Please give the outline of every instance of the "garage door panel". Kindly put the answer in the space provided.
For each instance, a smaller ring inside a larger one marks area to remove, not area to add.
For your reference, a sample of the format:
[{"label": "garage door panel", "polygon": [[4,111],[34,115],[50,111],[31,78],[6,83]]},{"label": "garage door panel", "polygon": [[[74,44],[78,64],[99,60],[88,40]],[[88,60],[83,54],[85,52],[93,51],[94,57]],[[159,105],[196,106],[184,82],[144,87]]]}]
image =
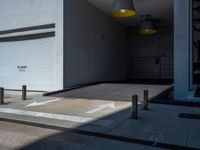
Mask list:
[{"label": "garage door panel", "polygon": [[[55,52],[56,47],[55,38],[48,38],[44,39],[27,41],[15,42],[10,42],[0,43],[0,58],[1,62],[0,65],[0,69],[2,72],[0,78],[1,78],[0,82],[1,86],[5,86],[3,87],[18,89],[23,84],[25,84],[29,86],[29,88],[33,88],[33,84],[35,88],[37,82],[38,86],[43,83],[43,88],[52,88],[53,85],[54,87],[55,82],[56,60],[56,50]],[[44,86],[45,84],[47,86],[45,87]]]}]

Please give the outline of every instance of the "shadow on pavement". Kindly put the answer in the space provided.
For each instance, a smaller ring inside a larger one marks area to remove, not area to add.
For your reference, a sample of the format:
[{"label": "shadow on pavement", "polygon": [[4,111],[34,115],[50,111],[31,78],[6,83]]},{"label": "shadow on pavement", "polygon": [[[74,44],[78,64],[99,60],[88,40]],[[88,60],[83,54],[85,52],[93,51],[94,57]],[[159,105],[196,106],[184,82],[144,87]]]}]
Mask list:
[{"label": "shadow on pavement", "polygon": [[[91,122],[86,123],[81,125],[74,128],[70,128],[58,126],[43,124],[42,122],[38,123],[5,119],[1,121],[13,122],[11,123],[21,124],[38,127],[46,129],[51,129],[60,131],[59,133],[46,137],[34,142],[27,145],[18,150],[65,150],[82,149],[87,150],[92,149],[97,150],[101,150],[102,148],[106,150],[115,149],[117,150],[124,149],[122,143],[121,147],[113,145],[113,147],[108,147],[109,143],[115,142],[118,143],[123,142],[131,144],[139,144],[138,147],[143,146],[150,146],[153,150],[154,148],[169,149],[194,150],[195,148],[186,147],[186,145],[182,145],[176,144],[176,137],[171,137],[173,141],[172,143],[168,142],[164,143],[162,137],[160,134],[164,132],[164,128],[168,128],[169,124],[173,124],[170,119],[166,122],[161,120],[167,120],[171,114],[169,111],[169,116],[165,116],[161,113],[156,116],[150,120],[148,115],[150,111],[143,111],[140,105],[139,110],[139,120],[134,120],[130,119],[131,115],[131,107],[119,111],[115,113],[97,119]],[[154,136],[147,133],[153,133],[149,129],[155,130]],[[153,128],[147,128],[155,121]],[[131,150],[131,146],[128,148],[126,148]],[[145,114],[148,117],[144,118]],[[103,147],[102,144],[106,144]],[[137,126],[140,124],[142,126]]]}]

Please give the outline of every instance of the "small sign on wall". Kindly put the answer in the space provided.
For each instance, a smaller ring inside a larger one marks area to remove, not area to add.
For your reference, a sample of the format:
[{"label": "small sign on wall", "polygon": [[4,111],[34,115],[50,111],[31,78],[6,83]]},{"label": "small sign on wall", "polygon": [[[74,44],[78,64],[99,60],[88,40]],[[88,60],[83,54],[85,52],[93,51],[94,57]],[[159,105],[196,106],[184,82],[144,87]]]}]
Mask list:
[{"label": "small sign on wall", "polygon": [[28,67],[26,66],[17,66],[18,71],[21,72],[26,72],[26,71]]}]

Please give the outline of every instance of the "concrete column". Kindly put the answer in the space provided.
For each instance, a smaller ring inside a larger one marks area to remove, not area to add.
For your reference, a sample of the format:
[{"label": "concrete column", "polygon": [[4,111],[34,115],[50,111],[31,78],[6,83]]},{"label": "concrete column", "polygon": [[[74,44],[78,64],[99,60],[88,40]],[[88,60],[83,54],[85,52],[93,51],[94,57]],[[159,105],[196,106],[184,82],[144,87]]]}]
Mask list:
[{"label": "concrete column", "polygon": [[179,100],[187,100],[188,94],[189,94],[190,84],[190,34],[190,26],[191,28],[190,21],[190,0],[174,0],[174,80],[175,78],[174,85],[174,99]]},{"label": "concrete column", "polygon": [[63,75],[64,71],[63,72],[64,67],[63,60],[64,60],[64,56],[63,52],[64,48],[63,44],[64,36],[64,0],[58,0],[57,3],[58,6],[57,11],[57,20],[56,29],[57,45],[57,66],[56,71],[57,75],[56,84],[55,90],[62,90],[64,87],[64,79]]}]

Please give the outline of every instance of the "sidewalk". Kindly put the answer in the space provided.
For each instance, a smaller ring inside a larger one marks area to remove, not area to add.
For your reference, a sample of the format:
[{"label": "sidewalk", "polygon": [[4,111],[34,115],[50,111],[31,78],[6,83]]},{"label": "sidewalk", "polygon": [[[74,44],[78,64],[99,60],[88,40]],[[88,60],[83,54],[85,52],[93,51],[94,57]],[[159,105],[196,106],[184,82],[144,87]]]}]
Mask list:
[{"label": "sidewalk", "polygon": [[[134,120],[130,119],[131,111],[131,102],[127,101],[121,101],[94,99],[67,98],[61,97],[44,97],[36,95],[36,97],[32,96],[34,98],[27,101],[16,100],[6,105],[0,106],[0,118],[15,120],[20,120],[26,122],[51,125],[56,127],[60,127],[68,129],[72,129],[91,132],[94,135],[88,136],[99,139],[87,146],[86,150],[93,149],[103,149],[100,145],[104,145],[106,149],[113,149],[113,146],[123,150],[123,146],[120,148],[120,142],[123,143],[130,144],[130,148],[126,147],[130,150],[132,144],[146,145],[148,147],[153,148],[169,148],[165,146],[171,146],[175,149],[179,148],[183,148],[187,149],[192,148],[200,149],[200,120],[197,119],[183,118],[178,117],[181,113],[196,114],[200,114],[200,108],[192,107],[186,107],[170,105],[152,104],[149,105],[150,111],[142,111],[143,104],[139,102],[139,120]],[[122,140],[122,141],[114,139],[105,138],[101,138],[97,135],[96,137],[94,133],[100,133],[104,135],[113,136],[114,138],[118,137],[135,141],[133,142]],[[37,101],[45,105],[39,105],[28,107],[27,106]],[[98,107],[104,105],[109,106],[115,105],[112,107],[106,107],[102,109]],[[50,137],[59,136],[63,135],[61,133],[54,135]],[[37,143],[30,143],[30,145],[37,144]],[[144,144],[149,142],[153,144]],[[53,101],[57,98],[56,102]],[[55,114],[57,118],[54,118]],[[44,102],[51,101],[48,103]],[[92,112],[94,113],[87,113]]]}]

